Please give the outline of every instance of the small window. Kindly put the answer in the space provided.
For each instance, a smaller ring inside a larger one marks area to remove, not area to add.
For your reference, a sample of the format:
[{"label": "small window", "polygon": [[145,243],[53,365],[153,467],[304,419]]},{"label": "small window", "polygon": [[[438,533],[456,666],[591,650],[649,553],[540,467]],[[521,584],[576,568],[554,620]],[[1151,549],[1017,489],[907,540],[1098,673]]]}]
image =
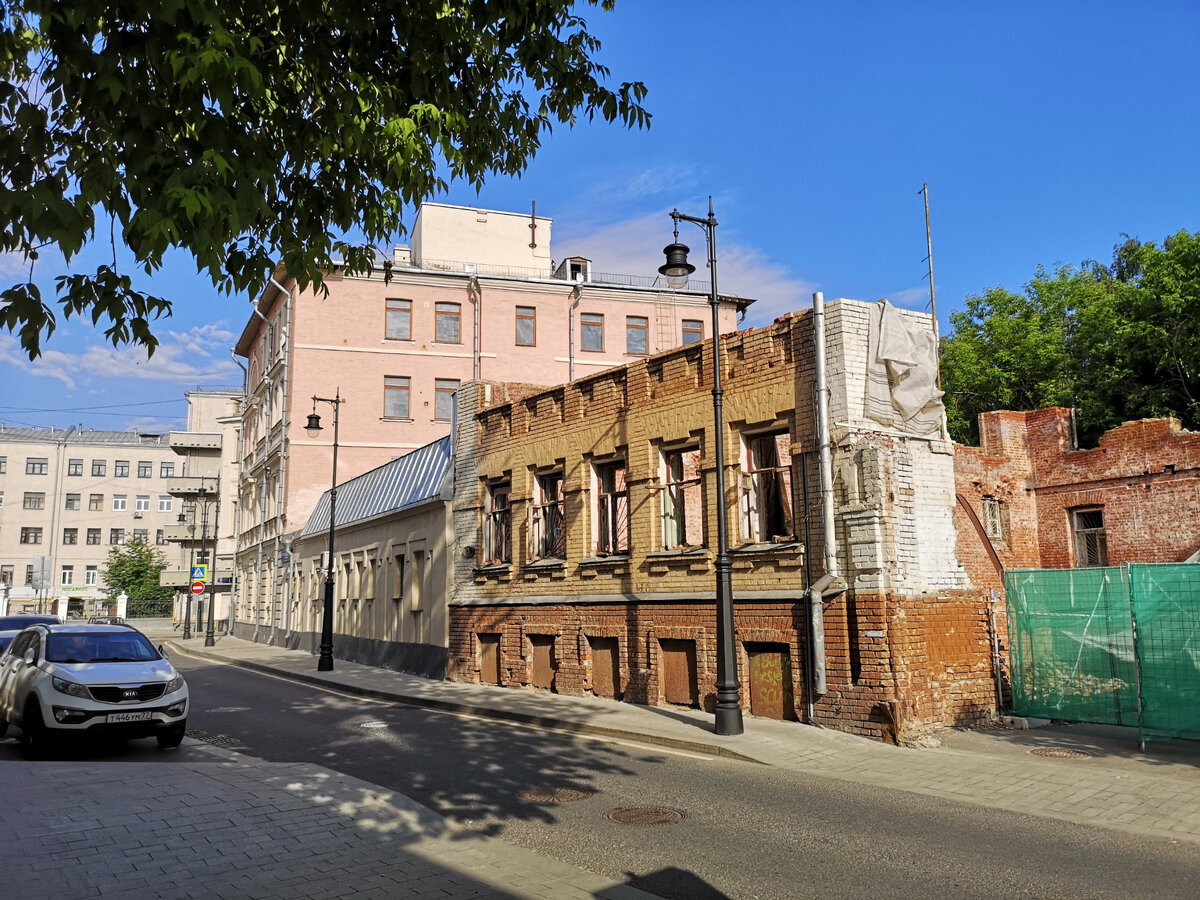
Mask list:
[{"label": "small window", "polygon": [[89,494],[89,511],[102,511],[104,508],[104,494]]},{"label": "small window", "polygon": [[38,527],[23,527],[20,531],[20,544],[42,544],[42,528]]},{"label": "small window", "polygon": [[516,345],[521,346],[536,346],[536,307],[516,306]]},{"label": "small window", "polygon": [[139,541],[144,544],[148,542],[148,529],[133,529],[133,538],[135,541]]},{"label": "small window", "polygon": [[83,459],[70,459],[68,462],[67,476],[83,476]]},{"label": "small window", "polygon": [[30,510],[41,510],[45,508],[45,502],[46,496],[44,492],[25,492],[23,496],[23,509]]},{"label": "small window", "polygon": [[85,573],[85,586],[95,586],[98,581],[98,566],[86,566]]},{"label": "small window", "polygon": [[78,528],[64,528],[63,535],[63,545],[78,545]]},{"label": "small window", "polygon": [[86,541],[87,545],[96,546],[101,545],[101,529],[97,528],[89,528],[87,530]]},{"label": "small window", "polygon": [[648,321],[647,317],[631,316],[626,316],[627,355],[648,355]]},{"label": "small window", "polygon": [[13,583],[14,569],[13,565],[0,565],[0,584],[11,586]]},{"label": "small window", "polygon": [[81,495],[77,493],[68,493],[66,496],[65,509],[70,510],[81,510]]},{"label": "small window", "polygon": [[165,536],[165,530],[160,528],[156,530],[156,537],[155,541],[156,545],[163,545],[167,544]]},{"label": "small window", "polygon": [[7,460],[6,456],[0,456],[0,474],[6,474],[7,470]]},{"label": "small window", "polygon": [[454,413],[454,399],[460,383],[457,379],[435,379],[435,421],[451,421]]},{"label": "small window", "polygon": [[563,478],[561,471],[539,476],[536,483],[535,502],[531,512],[531,551],[534,558],[566,559],[566,538],[563,519],[564,507],[562,490]]},{"label": "small window", "polygon": [[385,401],[384,418],[407,419],[410,415],[410,377],[385,376]]},{"label": "small window", "polygon": [[451,303],[438,302],[436,306],[435,341],[443,343],[461,343],[461,304]]},{"label": "small window", "polygon": [[48,474],[48,458],[27,458],[26,465],[26,475],[44,475]]},{"label": "small window", "polygon": [[64,586],[69,586],[73,584],[74,568],[72,565],[64,565],[61,567],[60,580],[60,584]]},{"label": "small window", "polygon": [[174,462],[164,462],[160,464],[160,478],[169,478],[174,476]]},{"label": "small window", "polygon": [[597,524],[596,553],[602,555],[628,554],[630,549],[629,499],[626,478],[626,465],[624,461],[601,464],[596,467],[596,520]]},{"label": "small window", "polygon": [[684,319],[682,323],[682,343],[684,346],[703,341],[704,337],[703,320]]},{"label": "small window", "polygon": [[[34,565],[26,565],[24,584],[28,586],[33,584],[34,578]],[[16,655],[16,651],[14,649],[14,656]],[[21,640],[19,638],[15,640]]]},{"label": "small window", "polygon": [[750,542],[790,541],[794,536],[793,503],[791,473],[791,440],[787,430],[748,438],[746,442],[746,467],[742,476],[741,493],[741,513],[743,537]]},{"label": "small window", "polygon": [[982,498],[983,525],[985,533],[992,540],[1006,540],[1006,526],[1007,510],[1002,502],[992,497],[986,496]]},{"label": "small window", "polygon": [[149,495],[137,495],[135,501],[135,512],[142,513],[150,512],[150,499]]},{"label": "small window", "polygon": [[123,545],[125,542],[125,529],[114,528],[110,530],[110,537],[109,541],[110,545]]},{"label": "small window", "polygon": [[488,510],[483,520],[482,565],[490,565],[508,563],[512,561],[511,544],[511,509],[509,501],[511,489],[511,485],[508,481],[492,485],[488,488]]},{"label": "small window", "polygon": [[152,461],[138,461],[138,478],[148,478],[152,477],[153,471],[153,465]]},{"label": "small window", "polygon": [[387,298],[386,303],[385,339],[390,340],[411,340],[411,333],[412,301],[407,299]]},{"label": "small window", "polygon": [[159,495],[158,500],[158,508],[159,512],[169,512],[173,511],[173,497],[169,495]]},{"label": "small window", "polygon": [[128,509],[127,502],[127,495],[114,495],[112,507],[113,511],[125,511]]},{"label": "small window", "polygon": [[1076,509],[1070,512],[1075,542],[1075,567],[1108,566],[1108,560],[1106,534],[1102,508]]},{"label": "small window", "polygon": [[119,478],[129,478],[130,464],[128,460],[116,460],[114,466],[114,477]]},{"label": "small window", "polygon": [[586,351],[600,352],[604,350],[604,318],[602,314],[584,313],[581,316],[581,350]]},{"label": "small window", "polygon": [[670,550],[704,546],[705,542],[702,489],[700,467],[700,452],[698,447],[685,448],[663,452],[664,483],[663,500],[663,549]]},{"label": "small window", "polygon": [[104,477],[106,474],[106,461],[102,460],[92,460],[91,473],[93,477]]}]

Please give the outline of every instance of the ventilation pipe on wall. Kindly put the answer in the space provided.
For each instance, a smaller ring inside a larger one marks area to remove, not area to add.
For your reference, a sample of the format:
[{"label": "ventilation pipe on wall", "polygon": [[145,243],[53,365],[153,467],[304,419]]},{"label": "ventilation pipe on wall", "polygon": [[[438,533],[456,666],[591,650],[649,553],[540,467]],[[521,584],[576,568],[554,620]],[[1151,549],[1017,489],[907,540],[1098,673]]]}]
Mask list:
[{"label": "ventilation pipe on wall", "polygon": [[836,549],[836,532],[833,503],[831,439],[826,368],[826,341],[823,293],[817,291],[813,295],[816,410],[817,439],[819,451],[819,471],[822,517],[822,539],[824,558],[824,574],[810,584],[806,592],[809,606],[808,625],[813,667],[809,712],[811,721],[811,694],[826,694],[826,656],[823,614],[823,601],[826,596],[833,597],[846,591],[846,582],[839,576]]},{"label": "ventilation pipe on wall", "polygon": [[[288,457],[287,446],[290,423],[288,387],[289,383],[288,374],[289,363],[288,340],[294,295],[272,276],[269,282],[285,296],[281,333],[275,337],[278,341],[276,353],[282,357],[282,370],[280,381],[281,451],[279,456],[275,503],[276,517],[273,569],[278,567],[282,551],[281,539],[283,530],[286,524],[284,502],[286,491],[286,462]],[[292,582],[289,565],[289,576],[286,580],[283,595],[283,628],[285,640],[290,631],[290,613]],[[276,618],[272,609],[272,629],[271,644],[275,642]],[[272,597],[279,578],[273,576]]]},{"label": "ventilation pipe on wall", "polygon": [[574,318],[575,311],[580,302],[582,297],[583,283],[578,281],[573,288],[571,294],[574,298],[569,307],[569,314],[568,318],[569,326],[569,373],[568,382],[574,382],[574,367],[575,351],[574,353],[575,342],[574,337],[575,333]]},{"label": "ventilation pipe on wall", "polygon": [[481,293],[477,275],[471,274],[468,280],[468,290],[470,301],[473,306],[473,380],[479,381],[481,374]]},{"label": "ventilation pipe on wall", "polygon": [[239,406],[239,412],[244,413],[241,417],[241,424],[237,429],[236,473],[237,483],[234,494],[234,533],[232,563],[232,571],[227,618],[226,634],[232,636],[235,620],[235,601],[239,594],[239,568],[238,559],[241,547],[241,513],[242,509],[240,475],[243,458],[245,425],[244,412],[249,390],[248,373],[247,367],[242,364],[236,354],[236,348],[230,348],[230,356],[243,372],[243,393]]}]

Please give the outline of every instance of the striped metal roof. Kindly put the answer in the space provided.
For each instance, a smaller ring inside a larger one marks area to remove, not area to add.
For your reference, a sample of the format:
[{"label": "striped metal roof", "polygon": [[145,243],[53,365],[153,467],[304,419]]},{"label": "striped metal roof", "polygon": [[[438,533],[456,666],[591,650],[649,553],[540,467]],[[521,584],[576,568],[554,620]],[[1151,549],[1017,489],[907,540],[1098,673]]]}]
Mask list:
[{"label": "striped metal roof", "polygon": [[[447,436],[337,486],[336,527],[342,527],[416,506],[437,497],[451,463],[451,438]],[[301,538],[328,531],[330,491],[325,491],[300,534]]]}]

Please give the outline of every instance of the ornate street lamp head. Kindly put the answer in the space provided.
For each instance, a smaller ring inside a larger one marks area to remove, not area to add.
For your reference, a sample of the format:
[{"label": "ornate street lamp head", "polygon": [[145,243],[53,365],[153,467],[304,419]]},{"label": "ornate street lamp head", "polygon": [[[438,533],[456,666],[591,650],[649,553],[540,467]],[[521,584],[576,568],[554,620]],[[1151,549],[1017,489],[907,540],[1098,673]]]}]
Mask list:
[{"label": "ornate street lamp head", "polygon": [[311,437],[317,437],[322,429],[320,422],[320,416],[315,411],[307,417],[307,423],[305,427],[306,433]]},{"label": "ornate street lamp head", "polygon": [[688,277],[697,268],[688,261],[687,256],[690,248],[676,240],[664,248],[666,263],[657,270],[665,276],[669,286],[675,288],[684,287],[687,283]]}]

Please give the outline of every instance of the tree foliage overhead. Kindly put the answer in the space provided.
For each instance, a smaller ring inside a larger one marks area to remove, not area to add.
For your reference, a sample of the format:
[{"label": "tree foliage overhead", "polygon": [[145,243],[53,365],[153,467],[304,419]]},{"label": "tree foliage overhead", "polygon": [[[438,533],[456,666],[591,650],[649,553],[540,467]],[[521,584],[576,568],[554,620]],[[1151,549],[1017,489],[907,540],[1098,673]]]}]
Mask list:
[{"label": "tree foliage overhead", "polygon": [[174,589],[159,584],[160,573],[166,568],[167,562],[164,555],[140,538],[134,538],[121,547],[112,547],[101,573],[109,600],[115,600],[120,593],[125,593],[132,604],[151,602],[169,602],[174,596]]},{"label": "tree foliage overhead", "polygon": [[958,441],[976,443],[978,413],[998,409],[1030,410],[1055,405],[1076,407],[1080,439],[1090,442],[1125,420],[1174,415],[1188,428],[1200,429],[1200,233],[1179,232],[1158,245],[1129,238],[1115,247],[1111,265],[1088,261],[1078,267],[1062,266],[1050,273],[1040,267],[1021,295],[997,287],[967,299],[965,308],[950,315],[953,333],[941,342],[941,369],[951,435]]},{"label": "tree foliage overhead", "polygon": [[[259,290],[280,261],[302,286],[321,285],[321,272],[339,257],[350,271],[367,272],[375,245],[403,232],[402,210],[441,192],[457,179],[479,187],[490,174],[520,175],[554,123],[574,124],[579,116],[640,127],[649,124],[640,81],[607,88],[608,70],[594,59],[600,48],[569,0],[361,0],[353,5],[325,0],[0,0],[0,183],[1,251],[24,254],[33,269],[39,250],[53,244],[71,261],[87,243],[112,244],[112,263],[57,279],[55,300],[46,302],[30,276],[0,293],[0,322],[17,333],[31,359],[55,327],[57,314],[90,316],[113,342],[156,346],[150,322],[170,312],[171,300],[139,291],[117,265],[117,244],[125,246],[141,271],[154,273],[170,249],[184,249],[222,293]],[[585,0],[608,11],[615,0]]]}]

